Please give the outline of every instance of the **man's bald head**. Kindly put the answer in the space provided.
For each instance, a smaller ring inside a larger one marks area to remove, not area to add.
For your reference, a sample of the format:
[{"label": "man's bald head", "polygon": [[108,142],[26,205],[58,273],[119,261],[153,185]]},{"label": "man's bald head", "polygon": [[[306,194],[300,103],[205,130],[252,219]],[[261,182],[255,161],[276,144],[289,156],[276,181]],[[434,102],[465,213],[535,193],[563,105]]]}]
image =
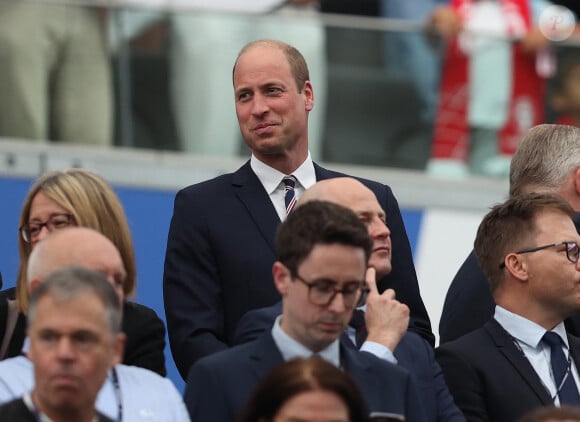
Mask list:
[{"label": "man's bald head", "polygon": [[374,193],[360,181],[349,177],[343,177],[323,180],[318,182],[305,191],[300,197],[297,206],[313,200],[320,200],[335,203],[350,209],[357,214],[366,225],[369,233],[373,240],[373,251],[369,260],[369,266],[374,267],[377,273],[377,277],[381,278],[391,272],[391,245],[390,232],[386,224],[385,214]]},{"label": "man's bald head", "polygon": [[114,286],[121,299],[124,299],[122,287],[126,274],[122,259],[117,249],[109,239],[97,231],[83,227],[70,227],[52,233],[36,245],[31,253],[28,265],[28,278],[29,290],[33,289],[37,283],[41,282],[50,274],[65,267],[72,266],[82,267],[102,272]]}]

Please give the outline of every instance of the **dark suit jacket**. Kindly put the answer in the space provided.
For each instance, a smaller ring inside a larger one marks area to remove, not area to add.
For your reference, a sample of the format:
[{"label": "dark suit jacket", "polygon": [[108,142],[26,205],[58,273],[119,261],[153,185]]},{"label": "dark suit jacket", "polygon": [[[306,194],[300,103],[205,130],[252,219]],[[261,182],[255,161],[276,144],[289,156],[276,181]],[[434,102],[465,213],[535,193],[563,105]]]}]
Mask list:
[{"label": "dark suit jacket", "polygon": [[[143,305],[128,301],[124,303],[122,329],[127,336],[123,364],[142,367],[153,371],[163,376],[166,374],[164,351],[165,343],[165,327],[162,321],[153,310]],[[26,318],[23,314],[19,314],[13,334],[10,341],[6,358],[20,355],[26,335]],[[7,314],[8,310],[7,299],[14,299],[15,287],[0,292],[0,344],[2,343],[5,333]]]},{"label": "dark suit jacket", "polygon": [[[266,332],[252,342],[229,349],[202,359],[193,365],[188,375],[184,399],[192,421],[230,422],[236,420],[259,382],[272,368],[284,361],[270,333]],[[367,402],[367,406],[371,412],[388,412],[405,415],[407,422],[424,421],[421,401],[413,380],[407,371],[396,366],[383,361],[366,352],[359,352],[341,343],[340,351],[342,367],[357,383]]]},{"label": "dark suit jacket", "polygon": [[[440,343],[444,343],[458,338],[482,326],[493,317],[495,306],[489,284],[481,268],[473,250],[455,276],[447,292],[439,325]],[[580,336],[580,314],[565,320],[567,331],[576,336]],[[580,213],[576,212],[574,220],[577,229],[580,234]]]},{"label": "dark suit jacket", "polygon": [[[512,338],[493,318],[482,327],[454,341],[445,344],[436,349],[436,357],[442,368],[448,385],[456,403],[469,421],[514,422],[524,414],[538,407],[553,404],[550,396],[528,360],[515,344]],[[580,368],[580,338],[568,335],[573,360]]]},{"label": "dark suit jacket", "polygon": [[[202,357],[231,346],[235,328],[240,317],[249,310],[272,305],[281,299],[272,281],[271,269],[275,258],[274,244],[275,232],[280,220],[267,194],[248,162],[234,173],[225,175],[185,188],[177,193],[168,238],[164,274],[164,300],[170,344],[175,362],[182,376],[186,376],[191,364]],[[393,269],[391,274],[378,282],[380,291],[390,286],[396,290],[398,299],[411,307],[412,327],[433,342],[429,319],[420,295],[409,243],[397,202],[388,186],[367,180],[360,180],[374,192],[385,211],[393,245]],[[316,179],[321,180],[345,175],[324,169],[315,164]]]},{"label": "dark suit jacket", "polygon": [[[415,333],[408,331],[395,349],[394,353],[399,365],[409,371],[413,377],[421,398],[427,421],[452,422],[466,421],[455,404],[447,386],[441,368],[435,360],[432,346],[424,339]],[[234,338],[235,344],[241,344],[254,340],[264,332],[270,330],[277,316],[282,313],[281,301],[273,306],[250,311],[240,319]],[[343,335],[342,342],[356,351],[355,346],[347,335]]]}]

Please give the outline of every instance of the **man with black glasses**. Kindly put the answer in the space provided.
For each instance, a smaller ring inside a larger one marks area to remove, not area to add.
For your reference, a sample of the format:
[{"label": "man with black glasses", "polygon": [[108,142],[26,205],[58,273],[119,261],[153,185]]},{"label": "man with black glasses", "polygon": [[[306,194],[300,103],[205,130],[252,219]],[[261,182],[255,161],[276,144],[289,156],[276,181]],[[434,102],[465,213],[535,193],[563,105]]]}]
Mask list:
[{"label": "man with black glasses", "polygon": [[276,238],[276,260],[272,269],[275,287],[282,297],[282,315],[276,321],[272,329],[251,342],[207,357],[194,364],[187,377],[187,385],[184,398],[192,420],[232,421],[236,419],[258,383],[265,374],[279,363],[298,357],[307,357],[317,354],[349,373],[361,389],[371,412],[386,412],[404,416],[406,421],[423,421],[424,417],[419,396],[411,377],[407,371],[366,353],[361,353],[341,343],[339,338],[350,321],[353,309],[363,302],[366,285],[367,262],[373,245],[365,226],[353,212],[341,206],[322,201],[312,201],[296,209],[279,227]]},{"label": "man with black glasses", "polygon": [[440,346],[436,351],[436,357],[442,368],[448,385],[456,403],[469,421],[514,421],[535,408],[553,405],[580,405],[580,395],[578,391],[578,368],[580,364],[580,338],[567,334],[563,323],[564,319],[580,310],[580,288],[579,237],[573,221],[574,212],[570,205],[558,195],[536,193],[515,197],[495,207],[487,214],[479,227],[475,242],[475,253],[489,282],[496,305],[493,318],[482,327],[456,340]]}]

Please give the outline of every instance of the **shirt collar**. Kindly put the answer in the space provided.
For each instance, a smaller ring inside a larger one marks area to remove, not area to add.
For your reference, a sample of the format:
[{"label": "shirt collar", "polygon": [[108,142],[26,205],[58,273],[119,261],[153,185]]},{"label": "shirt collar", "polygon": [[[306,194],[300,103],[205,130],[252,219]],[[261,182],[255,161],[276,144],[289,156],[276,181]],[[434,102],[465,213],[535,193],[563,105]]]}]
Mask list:
[{"label": "shirt collar", "polygon": [[306,347],[292,338],[282,330],[280,325],[282,314],[276,318],[276,319],[271,332],[275,343],[281,353],[284,360],[285,361],[300,357],[307,358],[315,354],[337,367],[340,367],[339,349],[339,339],[337,339],[324,349],[317,353],[314,353]]},{"label": "shirt collar", "polygon": [[[267,193],[270,195],[278,188],[285,174],[263,163],[252,154],[250,161],[250,166],[264,187]],[[292,174],[297,178],[299,184],[306,190],[316,182],[316,177],[313,162],[309,151],[307,158]]]},{"label": "shirt collar", "polygon": [[[494,319],[513,337],[518,341],[524,343],[533,348],[537,348],[539,345],[542,338],[546,331],[543,327],[517,314],[513,313],[498,305],[496,305]],[[564,324],[563,321],[550,331],[552,331],[558,334],[562,339],[567,348],[568,346],[568,341]]]}]

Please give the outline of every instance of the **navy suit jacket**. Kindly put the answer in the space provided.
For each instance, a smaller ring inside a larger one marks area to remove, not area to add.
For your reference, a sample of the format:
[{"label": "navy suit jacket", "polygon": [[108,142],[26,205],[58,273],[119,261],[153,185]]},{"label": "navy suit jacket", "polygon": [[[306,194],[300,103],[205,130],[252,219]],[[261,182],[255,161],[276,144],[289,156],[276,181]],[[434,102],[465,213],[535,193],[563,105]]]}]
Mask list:
[{"label": "navy suit jacket", "polygon": [[[415,333],[408,331],[401,340],[395,349],[394,353],[399,365],[409,371],[413,377],[421,398],[427,421],[450,422],[466,421],[464,417],[455,404],[447,386],[441,368],[435,359],[432,346],[424,339]],[[277,316],[282,313],[281,301],[272,306],[250,311],[240,319],[234,339],[237,345],[253,340],[271,328]],[[345,333],[342,337],[342,343],[356,350],[355,346]]]},{"label": "navy suit jacket", "polygon": [[[449,288],[445,299],[439,326],[440,342],[441,344],[458,338],[482,326],[493,317],[495,307],[495,303],[491,293],[490,286],[480,266],[474,251],[472,251],[455,276]],[[575,315],[565,321],[567,331],[576,336],[580,336],[580,315]],[[576,212],[574,222],[580,234],[580,213]]]},{"label": "navy suit jacket", "polygon": [[[442,368],[448,385],[456,403],[469,421],[512,422],[517,420],[524,414],[538,407],[552,405],[552,400],[537,374],[525,356],[514,343],[512,338],[494,318],[482,327],[454,341],[445,344],[436,349],[436,357]],[[571,353],[576,366],[580,368],[580,338],[568,335]]]},{"label": "navy suit jacket", "polygon": [[[192,366],[187,377],[187,383],[184,395],[184,400],[192,421],[230,422],[236,420],[262,378],[272,369],[283,362],[282,356],[274,341],[270,332],[266,332],[253,341],[215,354],[200,360]],[[340,350],[341,367],[357,382],[370,412],[386,412],[404,415],[407,422],[424,421],[422,406],[414,381],[407,371],[396,366],[383,361],[366,352],[359,352],[341,343]]]},{"label": "navy suit jacket", "polygon": [[[280,221],[268,195],[248,162],[234,173],[225,175],[185,188],[177,193],[168,237],[163,281],[165,310],[169,337],[174,360],[182,376],[186,376],[189,368],[199,358],[224,349],[231,345],[235,328],[240,317],[249,310],[269,306],[281,300],[272,280],[272,265],[275,260],[274,242],[276,229]],[[420,295],[409,243],[397,202],[388,186],[367,180],[360,180],[373,191],[385,211],[393,246],[393,269],[391,274],[378,282],[380,292],[389,287],[396,290],[398,299],[411,307],[411,327],[434,343],[428,316]],[[327,170],[315,164],[316,179],[320,180],[343,176],[339,173]]]}]

